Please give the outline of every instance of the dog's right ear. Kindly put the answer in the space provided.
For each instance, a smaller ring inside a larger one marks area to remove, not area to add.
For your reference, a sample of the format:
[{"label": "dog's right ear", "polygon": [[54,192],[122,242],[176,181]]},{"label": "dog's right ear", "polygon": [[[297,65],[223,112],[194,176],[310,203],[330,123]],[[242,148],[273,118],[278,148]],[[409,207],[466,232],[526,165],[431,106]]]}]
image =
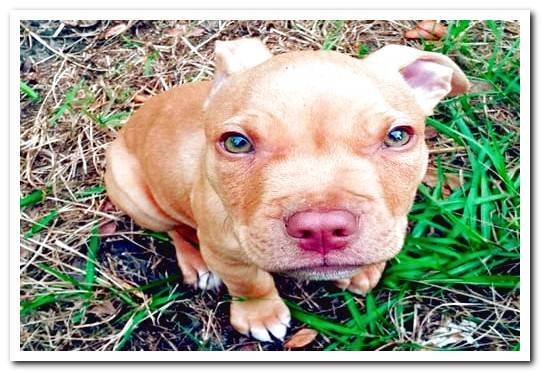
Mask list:
[{"label": "dog's right ear", "polygon": [[428,52],[401,45],[387,45],[366,57],[363,62],[384,76],[400,75],[403,80],[408,85],[415,97],[417,102],[426,115],[432,115],[435,105],[447,95],[454,96],[468,92],[470,85],[467,78],[461,69],[448,57],[440,53]]},{"label": "dog's right ear", "polygon": [[272,54],[262,42],[262,41],[256,38],[246,38],[229,41],[216,41],[215,46],[215,71],[213,84],[207,102],[220,88],[230,75],[249,69],[256,66],[271,58]]}]

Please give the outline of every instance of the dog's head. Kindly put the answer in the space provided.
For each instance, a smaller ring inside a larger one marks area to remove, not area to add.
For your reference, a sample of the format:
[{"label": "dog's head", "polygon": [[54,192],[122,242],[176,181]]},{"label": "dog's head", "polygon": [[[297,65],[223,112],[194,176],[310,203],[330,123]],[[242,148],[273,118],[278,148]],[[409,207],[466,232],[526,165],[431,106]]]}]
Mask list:
[{"label": "dog's head", "polygon": [[361,61],[339,53],[323,51],[292,52],[274,56],[256,38],[218,43],[216,47],[216,73],[213,87],[206,103],[205,129],[207,140],[205,167],[210,183],[222,200],[240,244],[252,262],[270,272],[283,272],[310,279],[331,279],[349,276],[360,266],[387,260],[396,255],[402,247],[407,225],[407,215],[412,205],[417,188],[426,171],[428,152],[424,140],[425,119],[443,97],[466,92],[469,84],[463,72],[446,56],[397,45],[386,46]]}]

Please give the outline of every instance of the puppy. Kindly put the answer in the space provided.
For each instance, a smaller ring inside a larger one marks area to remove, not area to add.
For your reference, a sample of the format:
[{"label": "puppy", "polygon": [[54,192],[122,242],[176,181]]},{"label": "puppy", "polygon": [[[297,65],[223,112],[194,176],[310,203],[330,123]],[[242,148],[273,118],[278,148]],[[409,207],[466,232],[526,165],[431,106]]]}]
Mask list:
[{"label": "puppy", "polygon": [[291,314],[275,288],[271,272],[312,280],[333,280],[338,287],[363,295],[377,284],[386,262],[397,254],[402,247],[407,227],[407,216],[427,167],[428,153],[424,140],[425,119],[442,98],[467,92],[469,84],[463,72],[446,56],[391,44],[361,60],[335,52],[323,51],[292,52],[274,56],[257,38],[215,43],[215,80],[186,84],[153,97],[136,112],[108,149],[105,180],[109,198],[143,227],[168,233],[172,238],[185,283],[208,289],[216,287],[223,281],[233,298],[230,322],[237,331],[263,341],[285,337]]}]

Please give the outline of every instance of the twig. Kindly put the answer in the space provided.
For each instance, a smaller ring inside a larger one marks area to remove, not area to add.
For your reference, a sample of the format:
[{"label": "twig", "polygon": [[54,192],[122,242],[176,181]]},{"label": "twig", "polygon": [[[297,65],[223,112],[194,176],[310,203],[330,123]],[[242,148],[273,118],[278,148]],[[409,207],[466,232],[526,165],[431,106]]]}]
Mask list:
[{"label": "twig", "polygon": [[101,72],[107,72],[110,70],[108,69],[95,68],[88,66],[86,66],[80,63],[75,61],[63,52],[57,50],[52,47],[38,35],[29,29],[23,24],[21,22],[21,27],[23,27],[32,37],[46,48],[55,54],[73,64],[84,69]]},{"label": "twig", "polygon": [[463,152],[467,149],[463,146],[454,146],[456,147],[442,148],[429,149],[429,154],[437,154],[455,152]]}]

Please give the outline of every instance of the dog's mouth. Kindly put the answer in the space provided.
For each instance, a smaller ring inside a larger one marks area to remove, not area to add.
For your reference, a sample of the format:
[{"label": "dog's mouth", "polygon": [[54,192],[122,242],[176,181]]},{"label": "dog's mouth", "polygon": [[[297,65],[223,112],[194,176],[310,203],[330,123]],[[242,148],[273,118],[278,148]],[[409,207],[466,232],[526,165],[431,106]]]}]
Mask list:
[{"label": "dog's mouth", "polygon": [[303,280],[332,280],[343,279],[351,277],[357,273],[360,270],[361,266],[349,265],[327,265],[323,264],[323,265],[308,266],[284,271],[283,274],[292,277]]}]

